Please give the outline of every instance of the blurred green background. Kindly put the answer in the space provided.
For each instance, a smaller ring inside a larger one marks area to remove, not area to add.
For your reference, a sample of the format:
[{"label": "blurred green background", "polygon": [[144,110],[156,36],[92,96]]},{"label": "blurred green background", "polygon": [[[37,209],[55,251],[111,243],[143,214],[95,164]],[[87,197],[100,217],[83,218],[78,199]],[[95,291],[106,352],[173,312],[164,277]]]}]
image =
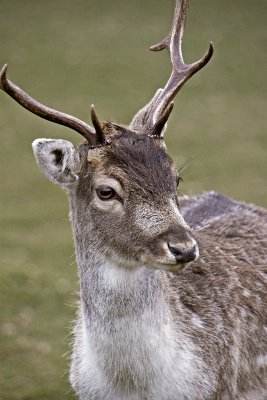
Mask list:
[{"label": "blurred green background", "polygon": [[[47,181],[36,167],[30,144],[37,137],[65,138],[78,144],[80,136],[67,129],[44,121],[24,110],[4,93],[0,91],[1,234],[0,301],[0,399],[54,400],[74,398],[68,383],[68,361],[71,326],[75,313],[78,285],[66,196],[60,189]],[[163,86],[169,76],[170,65],[167,53],[150,53],[147,48],[162,38],[169,30],[173,8],[173,0],[112,0],[61,0],[0,0],[0,64],[9,63],[8,77],[32,95],[45,104],[88,121],[90,103],[95,103],[100,118],[128,124],[136,111],[147,102],[158,87]],[[267,206],[266,66],[267,62],[266,41],[267,0],[192,0],[184,42],[184,60],[191,62],[202,56],[211,39],[215,45],[215,56],[205,69],[187,83],[178,96],[166,137],[169,151],[180,166],[186,160],[191,161],[181,188],[182,193],[191,194],[207,190],[215,190],[234,198]]]}]

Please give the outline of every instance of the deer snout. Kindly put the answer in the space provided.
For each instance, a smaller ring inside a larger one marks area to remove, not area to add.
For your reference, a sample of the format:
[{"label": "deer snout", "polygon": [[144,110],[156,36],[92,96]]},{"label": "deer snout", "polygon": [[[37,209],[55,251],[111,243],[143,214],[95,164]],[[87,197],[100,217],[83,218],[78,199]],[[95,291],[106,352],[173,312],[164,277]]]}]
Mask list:
[{"label": "deer snout", "polygon": [[198,251],[198,247],[195,241],[190,242],[186,245],[181,245],[181,243],[172,241],[168,241],[168,246],[169,250],[175,258],[178,264],[179,263],[187,263],[193,261],[197,259],[199,253]]}]

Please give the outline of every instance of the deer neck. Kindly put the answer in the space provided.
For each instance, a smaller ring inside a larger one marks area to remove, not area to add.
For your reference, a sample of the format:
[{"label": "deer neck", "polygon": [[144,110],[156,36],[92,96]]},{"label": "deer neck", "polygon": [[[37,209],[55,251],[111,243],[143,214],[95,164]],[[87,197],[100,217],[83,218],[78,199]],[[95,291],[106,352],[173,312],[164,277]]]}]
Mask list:
[{"label": "deer neck", "polygon": [[132,317],[141,315],[148,312],[153,314],[154,322],[157,314],[161,324],[164,314],[166,317],[164,294],[160,275],[160,271],[153,270],[142,266],[134,267],[130,267],[119,262],[108,252],[104,251],[97,234],[87,221],[85,226],[79,218],[79,214],[84,215],[85,211],[79,212],[72,204],[72,208],[76,209],[71,214],[76,255],[80,279],[80,285],[82,308],[87,317],[94,319],[97,315],[97,320],[102,319],[105,324],[107,319],[111,319]]},{"label": "deer neck", "polygon": [[[76,327],[74,351],[71,372],[71,381],[78,391],[86,389],[86,399],[90,393],[100,392],[101,396],[94,398],[131,399],[143,399],[147,398],[162,399],[171,390],[170,398],[176,398],[176,393],[182,393],[181,398],[198,399],[198,382],[203,382],[202,365],[194,351],[194,344],[186,332],[187,329],[183,318],[179,319],[177,306],[179,300],[178,295],[174,319],[170,301],[171,291],[165,273],[142,266],[132,268],[110,259],[107,252],[102,251],[97,233],[88,223],[84,224],[78,217],[87,215],[85,210],[78,209],[72,216],[77,259],[80,274],[81,304],[79,319]],[[191,377],[192,384],[188,385],[188,376]],[[197,371],[197,364],[200,372]],[[103,398],[102,393],[106,393]]]}]

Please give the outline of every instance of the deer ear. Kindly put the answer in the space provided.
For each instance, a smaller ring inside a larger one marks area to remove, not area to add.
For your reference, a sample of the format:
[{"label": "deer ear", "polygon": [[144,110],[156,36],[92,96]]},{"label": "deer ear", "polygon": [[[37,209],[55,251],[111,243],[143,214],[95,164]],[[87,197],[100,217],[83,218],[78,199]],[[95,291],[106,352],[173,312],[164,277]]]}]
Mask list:
[{"label": "deer ear", "polygon": [[36,139],[32,144],[34,154],[38,164],[45,176],[54,183],[59,185],[64,188],[71,188],[77,182],[80,162],[80,159],[78,151],[72,143],[68,141],[60,139]]}]

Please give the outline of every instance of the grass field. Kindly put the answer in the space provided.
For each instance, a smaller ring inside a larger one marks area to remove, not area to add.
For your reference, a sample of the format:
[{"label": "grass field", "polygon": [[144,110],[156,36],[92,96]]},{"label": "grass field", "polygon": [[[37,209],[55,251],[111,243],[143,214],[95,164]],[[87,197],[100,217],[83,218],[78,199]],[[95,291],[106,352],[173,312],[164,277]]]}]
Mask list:
[{"label": "grass field", "polygon": [[[57,400],[74,398],[68,383],[68,354],[71,326],[74,317],[78,285],[73,247],[68,217],[68,206],[65,194],[46,180],[36,166],[31,149],[31,142],[38,137],[64,138],[78,143],[80,139],[78,134],[40,119],[21,108],[5,94],[0,91],[0,102],[1,234],[0,301],[0,400]],[[116,0],[109,2],[102,0],[49,0],[45,1],[22,0],[0,0],[0,64],[9,63],[8,77],[45,104],[88,121],[90,103],[94,103],[101,118],[127,123],[136,112],[168,78],[170,64],[166,53],[151,53],[146,49],[163,37],[169,29],[173,5],[172,0]],[[166,137],[169,151],[179,165],[186,160],[191,160],[182,188],[182,193],[191,194],[207,190],[215,190],[234,198],[267,206],[266,63],[266,21],[267,13],[266,0],[192,0],[184,41],[185,60],[191,62],[202,56],[211,39],[215,45],[215,56],[206,68],[188,82],[177,98]]]}]

